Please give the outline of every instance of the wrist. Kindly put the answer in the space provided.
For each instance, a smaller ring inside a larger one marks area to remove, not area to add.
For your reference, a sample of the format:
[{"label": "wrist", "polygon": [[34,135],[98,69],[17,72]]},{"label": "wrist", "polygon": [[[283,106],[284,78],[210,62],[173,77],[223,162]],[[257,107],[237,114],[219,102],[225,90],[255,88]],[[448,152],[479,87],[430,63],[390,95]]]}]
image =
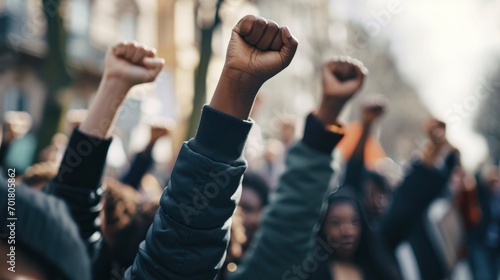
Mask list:
[{"label": "wrist", "polygon": [[248,119],[255,98],[259,90],[263,83],[261,80],[256,77],[244,72],[224,67],[213,97],[210,103],[210,107],[227,114],[242,119]]},{"label": "wrist", "polygon": [[126,97],[126,94],[131,87],[121,79],[119,79],[105,75],[99,86],[98,90],[95,97],[90,106],[88,116],[82,123],[79,128],[80,131],[88,135],[106,139],[110,137],[112,129],[118,113]]},{"label": "wrist", "polygon": [[339,124],[338,119],[347,100],[338,99],[334,98],[327,98],[323,97],[323,99],[319,107],[316,117],[322,122],[326,125],[332,124],[337,125]]},{"label": "wrist", "polygon": [[[109,89],[104,93],[107,95],[115,95],[124,96],[134,85],[128,82],[125,78],[121,77],[117,74],[113,74],[105,72],[104,72],[102,80],[100,84],[99,88],[105,88]],[[98,92],[99,94],[99,89]]]},{"label": "wrist", "polygon": [[264,84],[265,80],[256,76],[240,70],[237,70],[224,65],[218,85],[220,85],[232,90],[235,90],[243,94],[254,97],[257,93],[261,86]]}]

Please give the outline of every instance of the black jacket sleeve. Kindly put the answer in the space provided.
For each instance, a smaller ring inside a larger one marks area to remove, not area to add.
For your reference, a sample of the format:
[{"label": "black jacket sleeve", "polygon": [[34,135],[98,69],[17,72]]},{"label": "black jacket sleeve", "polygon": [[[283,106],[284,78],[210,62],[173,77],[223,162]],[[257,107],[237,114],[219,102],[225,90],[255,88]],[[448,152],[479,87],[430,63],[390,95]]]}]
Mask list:
[{"label": "black jacket sleeve", "polygon": [[431,202],[435,198],[440,194],[446,185],[448,177],[434,167],[428,166],[419,161],[414,161],[411,166],[401,184],[394,193],[392,202],[382,220],[380,230],[391,250],[394,250],[397,246],[408,234],[414,225],[419,222],[422,214]]},{"label": "black jacket sleeve", "polygon": [[124,184],[132,186],[134,189],[138,189],[142,178],[146,173],[152,166],[154,161],[152,155],[153,145],[148,145],[144,151],[138,153],[134,156],[131,164],[127,172],[121,177],[120,181]]},{"label": "black jacket sleeve", "polygon": [[96,248],[97,244],[101,239],[99,228],[98,217],[101,207],[100,201],[103,190],[101,187],[101,179],[105,165],[105,159],[112,139],[102,139],[86,135],[76,128],[73,132],[65,152],[57,175],[54,179],[50,181],[44,191],[61,199],[65,202],[68,207],[73,218],[78,226],[82,238],[86,241],[89,246],[89,252],[92,256]]},{"label": "black jacket sleeve", "polygon": [[363,198],[363,179],[365,175],[365,171],[364,158],[362,157],[360,158],[352,156],[349,160],[346,166],[343,185],[350,187],[358,194],[358,197]]}]

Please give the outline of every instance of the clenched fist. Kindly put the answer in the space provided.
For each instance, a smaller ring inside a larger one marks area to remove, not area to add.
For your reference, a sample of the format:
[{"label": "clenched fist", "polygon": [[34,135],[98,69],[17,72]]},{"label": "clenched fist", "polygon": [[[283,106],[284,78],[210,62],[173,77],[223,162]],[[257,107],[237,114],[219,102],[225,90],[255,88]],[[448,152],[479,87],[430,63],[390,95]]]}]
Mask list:
[{"label": "clenched fist", "polygon": [[225,66],[230,69],[248,74],[263,82],[270,78],[285,68],[289,65],[297,49],[298,43],[286,26],[280,28],[276,22],[259,17],[248,15],[241,19],[233,29],[227,52]]},{"label": "clenched fist", "polygon": [[297,49],[298,42],[287,27],[280,27],[273,21],[249,15],[242,18],[233,29],[227,52],[225,64],[214,95],[210,103],[211,107],[227,114],[243,119],[248,119],[255,98],[259,89],[264,82],[278,73],[289,65]]},{"label": "clenched fist", "polygon": [[154,81],[161,70],[164,63],[163,59],[156,57],[156,52],[155,50],[133,42],[123,42],[110,47],[106,53],[104,74],[94,99],[89,109],[87,118],[80,125],[79,130],[88,135],[103,138],[110,138],[118,113],[126,97],[127,92],[135,85]]},{"label": "clenched fist", "polygon": [[444,158],[444,154],[448,153],[450,151],[457,153],[459,152],[456,149],[450,145],[446,137],[446,124],[439,120],[432,117],[424,123],[424,129],[428,137],[428,140],[424,146],[422,152],[421,158],[423,162],[434,167],[440,158]]},{"label": "clenched fist", "polygon": [[121,42],[108,49],[105,60],[105,67],[104,76],[108,78],[117,78],[122,80],[131,86],[154,81],[157,76],[163,67],[164,59],[156,57],[156,50],[138,44],[134,42]]},{"label": "clenched fist", "polygon": [[435,118],[431,117],[431,118],[427,120],[424,124],[424,130],[428,137],[430,141],[432,141],[434,144],[439,145],[443,144],[447,142],[446,135],[446,124],[443,122]]},{"label": "clenched fist", "polygon": [[342,109],[346,104],[362,86],[364,79],[368,72],[363,63],[356,59],[349,57],[336,57],[331,61],[324,64],[322,68],[322,82],[323,90],[322,101],[318,111],[317,116],[324,124],[338,124],[337,119]]},{"label": "clenched fist", "polygon": [[364,66],[363,63],[356,59],[349,57],[338,57],[323,65],[322,72],[323,93],[325,97],[329,97],[336,98],[340,100],[349,100],[360,88],[368,71]]},{"label": "clenched fist", "polygon": [[366,124],[370,124],[381,117],[385,112],[387,107],[385,98],[381,96],[377,96],[375,97],[370,98],[372,99],[365,100],[365,101],[362,107],[363,113],[363,123]]}]

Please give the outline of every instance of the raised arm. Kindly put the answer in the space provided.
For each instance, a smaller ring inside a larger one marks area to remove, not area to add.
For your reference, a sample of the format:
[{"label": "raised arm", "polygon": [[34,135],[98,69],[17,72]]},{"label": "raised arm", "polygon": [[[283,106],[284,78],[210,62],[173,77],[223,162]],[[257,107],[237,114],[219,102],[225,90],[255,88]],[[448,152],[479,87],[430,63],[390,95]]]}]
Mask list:
[{"label": "raised arm", "polygon": [[234,27],[227,51],[226,61],[217,87],[209,106],[205,106],[195,138],[183,144],[172,172],[171,179],[161,198],[160,207],[145,240],[141,245],[133,265],[126,272],[125,279],[214,279],[222,266],[228,244],[231,219],[241,192],[239,187],[246,164],[242,156],[242,151],[252,124],[248,119],[257,91],[263,83],[286,67],[291,61],[297,47],[297,42],[287,27],[280,27],[274,22],[252,16],[246,16]]},{"label": "raised arm", "polygon": [[429,140],[419,158],[415,159],[411,164],[402,182],[394,193],[392,201],[383,218],[381,224],[381,232],[386,240],[391,249],[396,248],[399,243],[404,239],[412,228],[419,220],[431,202],[442,193],[451,175],[453,169],[459,162],[459,156],[458,151],[451,147],[445,138],[445,124],[436,120],[432,120],[427,126],[426,130]]},{"label": "raised arm", "polygon": [[342,137],[342,127],[338,121],[338,117],[346,103],[362,85],[366,70],[360,62],[349,58],[342,58],[325,64],[322,69],[323,91],[322,101],[317,113],[310,114],[307,118],[303,139],[291,148],[286,159],[286,170],[280,179],[278,188],[266,214],[250,252],[231,279],[295,279],[291,275],[300,275],[303,263],[312,246],[313,227],[319,216],[322,199],[329,185],[330,178],[333,172],[330,166],[332,158],[332,150]]},{"label": "raised arm", "polygon": [[150,139],[148,145],[144,149],[144,150],[135,154],[133,158],[129,168],[125,174],[123,174],[119,181],[124,184],[129,185],[136,189],[140,187],[141,180],[146,173],[150,170],[154,163],[153,154],[153,150],[154,146],[158,139],[169,134],[173,126],[174,126],[173,121],[166,120],[164,121],[160,121],[150,124]]},{"label": "raised arm", "polygon": [[106,56],[104,74],[96,95],[90,107],[87,117],[80,126],[73,131],[61,163],[57,176],[51,181],[46,189],[47,192],[60,198],[66,202],[74,219],[79,227],[82,238],[87,241],[90,246],[90,253],[94,250],[93,244],[100,240],[99,227],[95,221],[101,208],[99,204],[102,192],[100,187],[107,151],[111,142],[111,134],[117,116],[130,88],[137,84],[153,81],[162,68],[163,60],[155,57],[155,51],[133,43],[119,43],[108,50]]},{"label": "raised arm", "polygon": [[362,196],[363,192],[362,188],[363,184],[363,178],[365,170],[365,148],[373,126],[373,123],[383,115],[386,107],[382,99],[373,99],[363,105],[362,130],[361,135],[350,158],[347,163],[344,178],[344,185],[352,187]]}]

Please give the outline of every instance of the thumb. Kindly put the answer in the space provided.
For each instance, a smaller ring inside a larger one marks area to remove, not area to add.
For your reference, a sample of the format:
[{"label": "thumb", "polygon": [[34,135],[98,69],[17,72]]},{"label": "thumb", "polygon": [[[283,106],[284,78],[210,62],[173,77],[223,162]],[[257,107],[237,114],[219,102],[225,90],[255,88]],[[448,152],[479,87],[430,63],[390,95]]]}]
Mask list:
[{"label": "thumb", "polygon": [[156,58],[148,57],[144,57],[142,62],[144,66],[145,66],[148,68],[155,68],[153,69],[160,68],[160,70],[165,62],[166,61],[162,58]]},{"label": "thumb", "polygon": [[292,60],[294,56],[298,46],[298,42],[296,38],[292,35],[288,27],[286,26],[285,26],[281,28],[281,36],[283,44],[282,48],[279,52],[281,56],[283,59],[284,67],[288,66]]},{"label": "thumb", "polygon": [[153,72],[152,75],[156,77],[161,70],[165,62],[166,61],[162,58],[159,58],[145,57],[142,62],[144,66],[145,66],[150,70],[147,72]]}]

